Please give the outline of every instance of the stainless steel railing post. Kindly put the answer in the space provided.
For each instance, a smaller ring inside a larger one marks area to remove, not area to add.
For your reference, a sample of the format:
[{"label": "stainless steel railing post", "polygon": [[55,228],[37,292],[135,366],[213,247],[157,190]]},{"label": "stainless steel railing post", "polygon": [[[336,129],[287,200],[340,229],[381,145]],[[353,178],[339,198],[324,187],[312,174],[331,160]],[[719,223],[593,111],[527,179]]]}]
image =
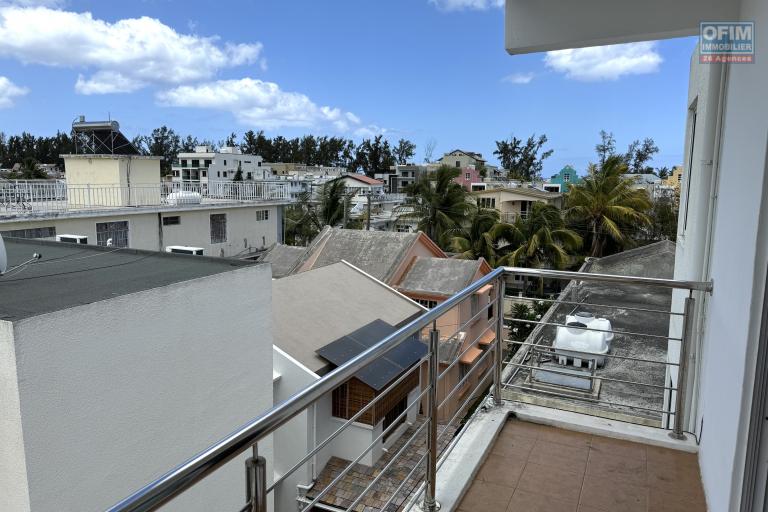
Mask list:
[{"label": "stainless steel railing post", "polygon": [[693,319],[695,303],[695,299],[689,295],[685,300],[683,322],[683,331],[680,343],[678,374],[676,385],[675,407],[673,429],[669,436],[678,440],[685,440],[686,436],[683,431],[684,427],[685,388],[686,386],[688,362],[688,353],[689,347],[692,341]]},{"label": "stainless steel railing post", "polygon": [[249,512],[267,512],[266,460],[263,456],[259,456],[257,445],[254,445],[253,452],[253,456],[249,458],[245,461],[246,473],[246,502],[250,505]]},{"label": "stainless steel railing post", "polygon": [[501,406],[503,402],[502,399],[502,370],[503,348],[503,333],[504,325],[503,321],[504,315],[505,275],[499,277],[497,289],[497,309],[496,313],[497,317],[496,336],[494,359],[494,386],[493,388],[494,402],[496,406]]},{"label": "stainless steel railing post", "polygon": [[439,370],[438,363],[439,340],[440,334],[434,320],[430,334],[428,373],[429,386],[427,411],[429,424],[427,431],[427,457],[426,480],[426,489],[423,506],[424,512],[433,512],[439,509],[435,496],[436,492],[437,452],[437,419],[438,411],[437,390]]}]

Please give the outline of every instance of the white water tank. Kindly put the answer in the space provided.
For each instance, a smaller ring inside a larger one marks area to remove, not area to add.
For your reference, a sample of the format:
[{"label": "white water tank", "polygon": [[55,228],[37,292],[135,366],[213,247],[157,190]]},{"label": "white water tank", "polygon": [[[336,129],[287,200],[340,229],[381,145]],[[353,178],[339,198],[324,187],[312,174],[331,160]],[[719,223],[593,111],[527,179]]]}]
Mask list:
[{"label": "white water tank", "polygon": [[590,367],[593,359],[598,366],[603,366],[605,362],[604,355],[608,353],[614,336],[612,330],[610,320],[603,318],[596,318],[589,312],[578,312],[574,314],[566,316],[565,326],[558,326],[554,344],[554,348],[560,364],[566,365],[568,360],[572,360],[574,366],[581,367],[583,362]]},{"label": "white water tank", "polygon": [[167,203],[170,205],[195,204],[200,204],[202,200],[201,194],[197,192],[187,191],[179,191],[168,194],[167,199]]}]

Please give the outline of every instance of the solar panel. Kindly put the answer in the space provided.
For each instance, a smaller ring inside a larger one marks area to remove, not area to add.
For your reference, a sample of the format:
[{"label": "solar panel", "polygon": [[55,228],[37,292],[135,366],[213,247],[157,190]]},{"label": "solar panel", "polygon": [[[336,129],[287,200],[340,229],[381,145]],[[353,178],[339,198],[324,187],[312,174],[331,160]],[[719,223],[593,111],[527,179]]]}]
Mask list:
[{"label": "solar panel", "polygon": [[[427,353],[427,346],[418,339],[418,334],[412,337],[376,360],[369,364],[355,375],[361,381],[378,391],[382,389],[404,371],[422,358]],[[340,366],[379,342],[391,333],[395,332],[396,328],[382,320],[378,319],[320,348],[316,353],[336,366]]]}]

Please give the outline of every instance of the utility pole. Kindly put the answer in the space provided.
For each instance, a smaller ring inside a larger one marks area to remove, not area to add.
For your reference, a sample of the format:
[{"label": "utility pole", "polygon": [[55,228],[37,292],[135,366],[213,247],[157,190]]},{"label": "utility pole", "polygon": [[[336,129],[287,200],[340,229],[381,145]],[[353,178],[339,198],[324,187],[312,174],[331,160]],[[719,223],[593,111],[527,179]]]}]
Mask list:
[{"label": "utility pole", "polygon": [[349,197],[345,195],[343,203],[343,218],[342,229],[346,228],[349,206]]},{"label": "utility pole", "polygon": [[371,209],[372,195],[369,191],[369,193],[367,196],[367,215],[366,230],[370,232],[371,214]]}]

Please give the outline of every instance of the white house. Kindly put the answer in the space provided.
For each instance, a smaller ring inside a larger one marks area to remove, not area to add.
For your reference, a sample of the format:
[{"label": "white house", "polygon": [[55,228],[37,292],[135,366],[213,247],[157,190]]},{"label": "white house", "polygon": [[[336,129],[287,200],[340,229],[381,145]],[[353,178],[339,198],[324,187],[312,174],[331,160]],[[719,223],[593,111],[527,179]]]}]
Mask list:
[{"label": "white house", "polygon": [[[318,379],[335,367],[332,347],[344,342],[350,336],[361,342],[376,343],[403,323],[425,312],[423,307],[346,262],[340,262],[273,281],[274,367],[274,399],[277,404]],[[365,370],[346,384],[351,388],[329,393],[275,433],[275,475],[283,475],[319,443],[335,431],[358,410],[342,399],[356,393],[351,387],[369,384],[376,396],[383,394],[389,395],[375,405],[375,411],[364,415],[289,477],[279,483],[275,490],[275,509],[280,512],[296,510],[297,498],[310,488],[331,457],[353,460],[361,453],[391,424],[391,409],[399,412],[410,406],[404,422],[376,444],[360,462],[370,467],[416,418],[418,407],[415,403],[420,389],[419,370],[414,371],[398,386],[389,387],[389,383],[419,362],[417,357],[391,373],[383,374],[381,368]]]},{"label": "white house", "polygon": [[[17,512],[55,510],[104,510],[146,483],[149,478],[181,463],[272,405],[272,361],[265,357],[272,345],[269,266],[221,259],[30,240],[5,240],[10,268],[29,260],[34,252],[43,255],[40,260],[0,276],[0,510]],[[220,477],[209,479],[168,506],[168,510],[200,511],[239,510],[242,506],[243,456],[223,465]],[[272,454],[271,441],[260,444],[260,452]]]},{"label": "white house", "polygon": [[224,147],[215,152],[210,146],[197,146],[194,152],[186,153],[179,153],[177,159],[173,164],[171,177],[173,182],[204,184],[214,181],[233,181],[240,171],[240,179],[247,181],[272,179],[272,171],[268,166],[264,166],[262,157],[257,155],[243,154],[238,147]]}]

